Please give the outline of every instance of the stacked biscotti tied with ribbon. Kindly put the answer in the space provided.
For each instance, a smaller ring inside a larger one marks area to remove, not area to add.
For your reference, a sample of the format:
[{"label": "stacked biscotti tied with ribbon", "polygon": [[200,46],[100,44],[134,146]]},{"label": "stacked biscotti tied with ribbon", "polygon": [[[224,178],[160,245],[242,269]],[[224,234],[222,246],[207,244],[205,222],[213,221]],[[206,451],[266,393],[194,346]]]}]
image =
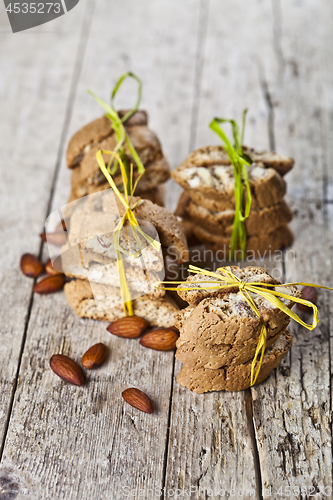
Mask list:
[{"label": "stacked biscotti tied with ribbon", "polygon": [[[76,314],[81,317],[104,320],[112,322],[125,315],[121,295],[121,283],[113,237],[113,229],[119,219],[124,215],[125,209],[110,189],[78,201],[68,223],[69,228],[66,245],[61,250],[62,270],[71,281],[65,285],[65,291],[68,302]],[[129,249],[133,256],[140,250],[140,255],[136,258],[126,258],[123,263],[127,285],[131,295],[134,314],[146,319],[149,325],[165,327],[174,326],[175,316],[179,308],[166,291],[155,287],[156,282],[164,279],[163,259],[166,250],[171,247],[178,264],[188,260],[188,247],[181,225],[175,216],[166,209],[155,204],[148,200],[142,200],[138,197],[132,197],[133,212],[142,229],[153,238],[156,230],[161,246],[161,252],[156,252],[152,244],[141,247],[127,223],[122,230],[119,243],[120,247]]]},{"label": "stacked biscotti tied with ribbon", "polygon": [[[80,198],[86,195],[110,188],[96,161],[96,151],[101,150],[114,150],[117,144],[117,137],[111,121],[108,117],[104,115],[81,128],[70,140],[67,151],[67,162],[68,168],[72,169],[72,175],[70,201]],[[163,183],[170,177],[170,169],[163,153],[161,144],[157,136],[148,126],[148,117],[146,111],[138,110],[123,123],[133,146],[145,167],[145,173],[139,181],[135,192],[143,198],[148,199],[162,206],[164,205],[164,192]],[[124,146],[125,158],[129,164],[133,164],[134,170],[134,182],[138,175],[137,165],[130,152],[127,145]],[[114,177],[116,185],[121,187],[122,177],[119,168]],[[118,114],[120,118],[125,117],[129,110],[119,110]]]},{"label": "stacked biscotti tied with ribbon", "polygon": [[[195,151],[177,168],[172,173],[173,179],[184,188],[176,214],[181,216],[188,231],[190,225],[195,237],[213,251],[221,251],[226,255],[230,247],[232,233],[235,216],[235,183],[234,170],[227,152],[223,146],[207,146]],[[243,146],[243,152],[253,163],[247,167],[248,178],[252,197],[250,213],[245,222],[247,237],[246,250],[256,252],[259,256],[268,251],[275,251],[291,244],[293,236],[287,224],[292,220],[292,213],[284,198],[286,191],[286,183],[283,177],[293,166],[294,162],[292,158],[274,153],[265,152],[259,153]],[[244,189],[244,207],[246,202],[246,193]]]},{"label": "stacked biscotti tied with ribbon", "polygon": [[[263,360],[256,383],[259,383],[266,379],[271,371],[276,368],[291,346],[292,340],[287,328],[290,320],[289,316],[265,298],[253,293],[250,294],[260,314],[259,318],[244,297],[237,286],[225,289],[213,288],[215,279],[203,274],[197,274],[188,278],[186,282],[178,287],[180,297],[190,305],[177,313],[175,325],[179,330],[180,336],[177,342],[176,358],[184,364],[178,376],[178,382],[196,393],[221,390],[236,391],[245,389],[251,386],[251,368],[261,333],[262,321],[266,325],[267,339]],[[230,270],[240,281],[276,285],[281,284],[269,275],[265,269],[258,267],[249,267],[242,269],[230,266]],[[292,298],[299,297],[299,291],[295,285],[275,287],[279,291],[291,297],[280,299],[289,309],[294,305]],[[217,269],[216,273],[222,275],[221,271]]]}]

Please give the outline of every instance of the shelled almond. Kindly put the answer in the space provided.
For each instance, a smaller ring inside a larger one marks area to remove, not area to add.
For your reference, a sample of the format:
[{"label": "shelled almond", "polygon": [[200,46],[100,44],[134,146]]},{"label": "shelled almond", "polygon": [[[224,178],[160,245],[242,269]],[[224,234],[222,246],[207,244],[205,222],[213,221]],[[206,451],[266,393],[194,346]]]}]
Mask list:
[{"label": "shelled almond", "polygon": [[154,407],[153,403],[149,397],[145,393],[140,390],[136,388],[129,388],[122,392],[122,397],[127,403],[143,412],[151,414],[154,412]]},{"label": "shelled almond", "polygon": [[37,257],[29,253],[27,253],[21,256],[20,267],[24,275],[34,278],[37,277],[43,272],[44,268],[43,264],[40,261]]},{"label": "shelled almond", "polygon": [[50,366],[53,372],[63,380],[68,383],[79,386],[83,385],[85,381],[84,373],[80,367],[77,363],[67,356],[60,354],[56,354],[51,357],[50,362]]},{"label": "shelled almond", "polygon": [[139,336],[146,330],[148,326],[147,322],[144,318],[132,315],[134,316],[128,316],[117,320],[109,325],[107,329],[109,332],[117,336],[127,338],[135,338]]},{"label": "shelled almond", "polygon": [[59,274],[51,276],[48,276],[44,278],[37,283],[35,285],[33,290],[37,293],[42,294],[49,294],[57,292],[63,289],[65,282],[65,277],[64,275],[59,273]]},{"label": "shelled almond", "polygon": [[106,355],[106,347],[103,343],[99,343],[92,346],[86,351],[82,357],[82,366],[88,369],[93,369],[98,367],[102,364],[105,359]]},{"label": "shelled almond", "polygon": [[173,328],[161,328],[150,332],[143,336],[139,342],[142,346],[150,348],[156,350],[167,351],[172,350],[176,348],[176,342],[178,338],[178,334],[176,332]]}]

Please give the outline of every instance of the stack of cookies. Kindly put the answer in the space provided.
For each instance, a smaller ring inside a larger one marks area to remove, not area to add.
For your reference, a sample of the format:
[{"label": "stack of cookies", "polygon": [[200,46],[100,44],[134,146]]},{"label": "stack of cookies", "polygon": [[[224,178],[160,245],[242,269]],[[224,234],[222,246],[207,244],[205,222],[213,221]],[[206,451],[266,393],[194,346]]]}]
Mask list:
[{"label": "stack of cookies", "polygon": [[[109,189],[92,195],[76,202],[68,223],[67,243],[61,250],[62,271],[72,280],[64,286],[68,302],[78,316],[87,318],[106,320],[112,322],[124,315],[123,305],[121,297],[121,285],[118,272],[116,248],[113,239],[113,230],[124,213],[124,207],[114,195],[113,191]],[[131,205],[139,205],[132,210],[143,232],[155,240],[158,236],[162,250],[157,250],[144,239],[138,240],[138,235],[133,234],[132,226],[125,224],[120,233],[119,246],[135,258],[122,254],[122,258],[127,285],[131,295],[135,315],[145,318],[149,325],[165,327],[174,326],[175,316],[179,308],[165,290],[156,288],[155,283],[164,279],[164,257],[169,249],[178,264],[188,260],[188,247],[181,225],[175,216],[165,209],[149,201],[134,197]]]},{"label": "stack of cookies", "polygon": [[[177,168],[172,173],[172,178],[185,189],[175,214],[182,217],[184,226],[189,236],[193,233],[198,240],[214,251],[222,251],[224,255],[228,255],[235,212],[235,200],[234,191],[235,185],[233,167],[225,150],[222,146],[210,146],[196,150]],[[276,153],[258,153],[251,149],[244,147],[244,151],[253,161],[252,165],[248,167],[248,173],[252,197],[252,201],[250,214],[245,223],[247,234],[247,251],[252,251],[261,255],[267,251],[275,251],[291,244],[293,237],[291,231],[287,225],[292,218],[292,213],[284,199],[286,191],[286,184],[283,177],[293,166],[293,159]],[[244,195],[244,205],[246,200],[246,195]]]},{"label": "stack of cookies", "polygon": [[[96,161],[96,152],[102,149],[113,151],[117,144],[117,137],[110,121],[107,117],[103,116],[86,125],[75,134],[70,141],[67,152],[67,162],[68,168],[72,169],[72,176],[70,202],[89,194],[110,188]],[[160,142],[155,133],[147,127],[148,121],[147,112],[138,109],[124,124],[126,131],[146,170],[139,182],[136,191],[142,198],[148,199],[162,206],[164,205],[164,192],[162,184],[169,178],[170,174],[169,166],[164,156]],[[132,163],[134,168],[134,180],[138,177],[137,167],[126,145],[125,146],[125,155],[129,165]],[[122,178],[119,169],[113,177],[118,188],[122,186]],[[117,113],[122,117],[129,111],[121,110]],[[105,156],[104,161],[108,162],[110,157]]]},{"label": "stack of cookies", "polygon": [[[190,287],[209,286],[209,282],[215,279],[202,274],[197,274],[188,278],[186,284],[178,286],[190,288],[185,291],[178,291],[179,296],[190,304],[177,314],[175,325],[180,330],[180,336],[177,342],[176,358],[184,364],[178,376],[178,382],[196,393],[221,390],[236,391],[245,389],[250,386],[251,365],[257,347],[261,329],[261,321],[236,287],[227,289],[191,290]],[[280,362],[291,347],[292,339],[287,329],[290,319],[284,312],[259,295],[250,293],[267,328],[267,343],[262,365],[256,383],[259,383],[267,378],[269,374]],[[231,272],[244,282],[268,283],[276,285],[280,283],[270,276],[265,269],[258,267],[249,267],[242,269],[230,266]],[[299,292],[296,286],[279,286],[277,290],[293,297],[299,297]],[[280,299],[290,308],[294,305],[292,300]],[[220,271],[216,273],[223,275]]]}]

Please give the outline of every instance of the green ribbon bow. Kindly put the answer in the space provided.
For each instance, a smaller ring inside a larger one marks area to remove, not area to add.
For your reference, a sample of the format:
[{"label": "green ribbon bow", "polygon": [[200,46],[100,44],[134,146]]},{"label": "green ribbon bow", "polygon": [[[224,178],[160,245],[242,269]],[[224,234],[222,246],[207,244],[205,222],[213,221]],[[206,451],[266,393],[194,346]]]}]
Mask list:
[{"label": "green ribbon bow", "polygon": [[[142,87],[142,83],[140,78],[132,72],[127,72],[120,77],[116,83],[111,93],[110,105],[107,104],[89,89],[88,93],[93,96],[102,107],[107,111],[105,116],[110,119],[112,126],[115,131],[117,138],[117,144],[113,151],[114,153],[118,153],[124,165],[127,177],[129,183],[130,173],[128,163],[125,154],[124,145],[126,144],[138,168],[138,173],[142,174],[145,169],[136,150],[131,142],[127,132],[124,126],[124,122],[130,118],[138,109],[141,101]],[[132,78],[138,83],[138,90],[136,104],[123,118],[120,118],[115,108],[114,103],[116,95],[122,84],[126,78]],[[107,167],[108,171],[112,175],[114,175],[118,167],[119,163],[115,157],[111,156]],[[130,191],[131,187],[128,183],[128,191]]]},{"label": "green ribbon bow", "polygon": [[[241,136],[239,134],[239,127],[235,120],[220,118],[214,118],[209,126],[224,142],[224,146],[234,170],[235,188],[234,187],[235,199],[235,214],[233,224],[230,249],[231,258],[235,260],[235,252],[238,245],[241,250],[241,258],[244,258],[246,250],[247,237],[245,225],[245,221],[250,212],[252,198],[248,176],[247,167],[252,164],[251,158],[242,151],[247,110],[243,111],[242,128]],[[220,126],[221,123],[230,123],[232,128],[234,144],[233,146]],[[243,206],[244,190],[243,183],[244,181],[247,196],[244,214],[243,213]]]}]

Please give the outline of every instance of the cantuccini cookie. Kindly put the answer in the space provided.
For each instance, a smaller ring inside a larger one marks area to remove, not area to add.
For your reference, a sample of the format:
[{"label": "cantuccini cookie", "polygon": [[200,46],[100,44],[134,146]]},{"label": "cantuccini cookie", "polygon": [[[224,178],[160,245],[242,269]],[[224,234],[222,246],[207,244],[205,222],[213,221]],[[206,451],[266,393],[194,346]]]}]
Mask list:
[{"label": "cantuccini cookie", "polygon": [[[119,290],[103,285],[95,285],[93,293],[89,282],[84,280],[73,280],[65,285],[65,293],[69,304],[77,315],[82,318],[87,318],[112,322],[119,318],[124,317],[124,312],[122,304],[119,300]],[[145,318],[150,326],[170,327],[174,325],[174,319],[178,309],[177,305],[167,296],[158,298],[147,296],[140,297],[133,300],[133,307],[135,315]],[[104,309],[99,309],[95,301],[102,300]]]},{"label": "cantuccini cookie", "polygon": [[285,155],[279,154],[275,152],[271,152],[265,151],[259,152],[250,147],[243,146],[244,153],[248,154],[253,162],[260,162],[264,164],[268,168],[273,168],[282,176],[289,172],[293,167],[294,163],[294,159]]},{"label": "cantuccini cookie", "polygon": [[[137,189],[137,194],[139,194],[142,199],[146,199],[162,207],[166,206],[165,205],[165,190],[164,185],[160,184],[155,187],[151,189],[144,191]],[[87,195],[102,191],[107,189],[111,189],[110,184],[107,182],[97,186],[89,186],[88,188],[83,190],[79,189],[78,192],[72,188],[68,202],[68,203],[75,200]]]},{"label": "cantuccini cookie", "polygon": [[[177,378],[178,382],[192,391],[197,393],[201,393],[224,390],[231,391],[237,391],[244,390],[250,387],[251,379],[251,371],[252,359],[243,364],[235,364],[226,366],[216,370],[205,368],[194,368],[184,365],[181,370]],[[291,335],[286,329],[275,343],[268,348],[265,352],[262,365],[257,379],[256,384],[260,383],[266,379],[273,369],[277,367],[290,348],[292,343]]]},{"label": "cantuccini cookie", "polygon": [[[172,172],[172,176],[176,182],[180,184],[187,192],[194,202],[199,205],[214,211],[234,210],[235,206],[234,187],[235,185],[233,167],[224,149],[220,146],[208,146],[194,152],[178,167]],[[285,182],[276,170],[272,168],[266,168],[263,163],[254,163],[247,168],[251,190],[252,200],[252,209],[256,210],[279,203],[282,199],[286,191],[286,186]]]},{"label": "cantuccini cookie", "polygon": [[[167,180],[170,176],[169,165],[164,157],[161,157],[147,164],[145,170],[137,185],[136,194],[141,195],[154,189]],[[73,171],[71,184],[72,186],[73,199],[80,198],[89,194],[110,188],[109,182],[105,182],[105,178],[102,172],[96,170],[90,178],[83,179],[81,173],[81,167],[78,167]],[[113,179],[117,187],[122,190],[123,181],[120,174],[116,174]],[[138,172],[136,168],[133,175],[134,183],[138,176]]]},{"label": "cantuccini cookie", "polygon": [[[70,228],[68,235],[68,246],[77,247],[80,243],[80,252],[84,254],[84,263],[87,256],[93,256],[90,260],[104,264],[106,259],[116,260],[116,253],[113,243],[113,232],[119,220],[124,214],[125,209],[110,189],[101,193],[75,202],[75,209],[71,215]],[[162,249],[168,249],[179,264],[188,260],[188,249],[186,239],[181,225],[176,216],[163,207],[158,206],[148,200],[141,200],[137,197],[133,197],[131,203],[133,207],[138,201],[139,205],[132,210],[143,231],[154,237],[150,232],[154,229],[158,234]],[[130,224],[126,222],[120,234],[120,246],[134,254],[141,249],[145,265],[147,269],[159,272],[163,269],[163,262],[162,255],[158,253],[152,245],[145,243],[145,247],[139,246],[138,242],[133,233]],[[131,265],[142,267],[141,256],[131,259]],[[67,250],[67,245],[63,250]]]},{"label": "cantuccini cookie", "polygon": [[[214,281],[216,282],[217,278],[198,273],[189,275],[186,282],[183,284],[178,286],[178,293],[180,297],[191,305],[195,305],[205,298],[210,297],[223,296],[224,294],[235,293],[239,291],[238,286],[227,288],[214,288]],[[235,266],[229,266],[230,271],[240,280],[247,283],[260,283],[277,285],[281,283],[269,274],[266,269],[256,266],[249,266],[242,268]],[[215,272],[218,276],[226,277],[222,270],[217,269]],[[206,286],[210,286],[208,290],[205,289]],[[185,286],[188,290],[182,290]],[[176,327],[181,328],[182,324]]]},{"label": "cantuccini cookie", "polygon": [[[272,233],[278,228],[287,224],[292,220],[292,211],[283,199],[281,202],[275,205],[257,210],[251,210],[249,215],[245,222],[246,231],[248,236],[255,235],[262,235]],[[211,233],[216,234],[222,234],[226,236],[231,236],[235,212],[231,210],[216,212],[209,210],[196,204],[190,199],[185,209],[193,222],[202,227]]]},{"label": "cantuccini cookie", "polygon": [[[278,228],[273,232],[260,235],[251,235],[247,238],[246,251],[249,253],[253,253],[259,256],[263,256],[268,252],[273,252],[281,249],[285,247],[290,246],[293,241],[293,234],[289,227],[285,225]],[[220,235],[212,233],[198,225],[194,225],[193,232],[198,239],[205,244],[205,246],[215,252],[221,251],[223,255],[228,256],[231,243],[231,235]]]},{"label": "cantuccini cookie", "polygon": [[[251,338],[242,344],[230,344],[208,341],[204,343],[189,342],[184,340],[180,337],[177,342],[177,347],[176,358],[186,365],[193,368],[202,368],[217,369],[227,365],[240,364],[245,363],[254,357],[258,343],[258,339]],[[277,333],[268,338],[266,344],[266,349],[270,347],[279,337],[285,328],[287,322],[285,322],[283,330],[282,329]]]},{"label": "cantuccini cookie", "polygon": [[[160,142],[155,134],[151,130],[146,127],[141,126],[129,127],[127,132],[132,144],[144,165],[160,158],[163,156]],[[80,182],[90,184],[99,184],[105,181],[105,177],[101,171],[96,158],[96,153],[100,150],[114,151],[118,141],[116,135],[112,134],[92,148],[86,153],[80,164]],[[136,164],[129,151],[127,144],[124,147],[126,159],[129,165],[132,163],[134,168],[136,168]],[[110,156],[106,154],[102,156],[106,164],[109,162]],[[121,177],[119,167],[118,170],[113,177]]]},{"label": "cantuccini cookie", "polygon": [[[67,151],[67,164],[69,168],[75,168],[80,164],[84,156],[94,147],[105,138],[112,135],[114,132],[111,121],[105,115],[100,118],[94,120],[80,129],[70,140]],[[141,110],[137,110],[124,124],[126,128],[133,126],[147,126],[148,120],[146,111]],[[127,110],[120,110],[118,113],[121,118],[129,111]]]},{"label": "cantuccini cookie", "polygon": [[[118,269],[116,260],[105,259],[105,262],[97,262],[95,254],[89,252],[80,254],[78,248],[77,251],[73,250],[64,252],[61,257],[62,269],[63,273],[68,277],[83,280],[87,280],[92,283],[97,283],[120,289],[120,282]],[[124,271],[128,288],[131,291],[150,295],[152,297],[161,297],[165,294],[165,290],[155,287],[156,283],[163,279],[164,274],[160,275],[156,272],[152,271],[148,271],[144,268],[131,266],[129,262],[124,262]]]},{"label": "cantuccini cookie", "polygon": [[[257,294],[249,292],[260,314],[259,319],[240,291],[236,292],[205,298],[195,306],[190,306],[180,313],[180,318],[176,320],[175,326],[180,329],[180,340],[209,347],[220,344],[243,345],[251,339],[258,340],[261,332],[262,321],[266,325],[268,338],[275,335],[287,327],[290,321],[290,317],[269,301]],[[282,302],[290,309],[294,304],[292,297],[299,297],[299,290],[294,286],[276,287],[276,290],[291,296],[291,300],[281,298]]]},{"label": "cantuccini cookie", "polygon": [[[141,204],[133,211],[137,219],[152,223],[156,229],[159,235],[161,244],[164,248],[164,249],[169,251],[169,255],[174,256],[178,263],[180,263],[188,261],[189,256],[187,243],[181,224],[176,216],[163,207],[159,207],[148,200],[143,200]],[[107,209],[110,198],[105,199],[104,209]],[[140,199],[136,197],[133,197],[132,202],[134,203]],[[120,206],[120,215],[123,215],[124,208]]]},{"label": "cantuccini cookie", "polygon": [[[219,166],[185,168],[179,167],[175,170],[171,174],[175,181],[180,184],[195,203],[208,209],[214,211],[235,210],[234,181],[233,167],[218,165]],[[248,169],[249,180],[252,198],[251,208],[256,210],[279,203],[282,199],[286,192],[286,183],[274,169],[265,169],[262,164],[252,164]],[[244,190],[244,198],[246,198],[246,194]]]},{"label": "cantuccini cookie", "polygon": [[[220,145],[216,146],[209,146],[203,147],[192,152],[188,157],[183,164],[187,163],[190,166],[202,166],[225,165],[231,165],[230,159],[224,147]],[[266,168],[273,168],[278,171],[279,174],[283,176],[292,169],[294,162],[293,158],[274,152],[261,151],[263,152],[256,151],[254,148],[243,146],[243,151],[250,157],[253,162],[258,162],[263,163]]]}]

